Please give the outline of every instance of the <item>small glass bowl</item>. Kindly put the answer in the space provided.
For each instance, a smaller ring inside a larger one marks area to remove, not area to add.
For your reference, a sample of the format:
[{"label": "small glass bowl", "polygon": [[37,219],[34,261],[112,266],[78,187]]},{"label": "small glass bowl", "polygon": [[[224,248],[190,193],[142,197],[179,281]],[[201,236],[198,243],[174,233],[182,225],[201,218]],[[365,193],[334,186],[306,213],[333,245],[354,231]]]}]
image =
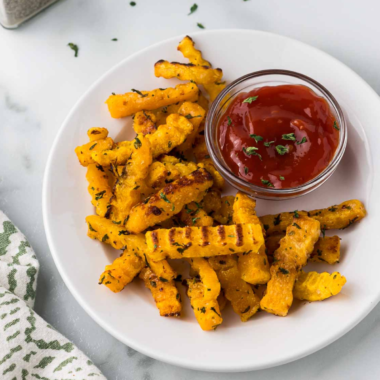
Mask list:
[{"label": "small glass bowl", "polygon": [[[327,89],[311,78],[299,73],[285,70],[279,70],[273,69],[255,72],[242,76],[227,86],[218,96],[212,104],[209,110],[205,126],[205,138],[208,150],[216,168],[229,184],[238,190],[246,193],[256,198],[272,200],[281,200],[299,197],[308,193],[314,190],[323,184],[333,173],[337,167],[344,153],[347,143],[347,130],[346,121],[342,111],[337,101]],[[327,167],[316,177],[304,184],[296,187],[283,189],[264,188],[250,183],[234,174],[223,159],[218,141],[218,127],[219,121],[230,104],[240,92],[248,92],[258,87],[284,85],[285,84],[298,84],[306,86],[311,89],[319,96],[323,97],[328,103],[335,117],[340,129],[339,138],[339,143],[334,156]]]}]

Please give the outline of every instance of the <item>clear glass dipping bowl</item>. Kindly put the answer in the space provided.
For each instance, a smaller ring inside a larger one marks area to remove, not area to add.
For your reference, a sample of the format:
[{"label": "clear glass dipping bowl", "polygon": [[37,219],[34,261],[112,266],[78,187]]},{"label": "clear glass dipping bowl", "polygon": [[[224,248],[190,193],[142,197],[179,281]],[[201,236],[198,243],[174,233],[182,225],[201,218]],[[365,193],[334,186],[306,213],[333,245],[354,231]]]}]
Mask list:
[{"label": "clear glass dipping bowl", "polygon": [[[273,69],[250,73],[237,79],[227,86],[218,96],[212,104],[209,110],[205,126],[205,137],[208,150],[216,168],[229,184],[238,190],[257,198],[272,200],[281,200],[293,198],[301,196],[311,192],[323,184],[333,173],[336,169],[344,153],[347,143],[347,127],[344,115],[338,103],[331,93],[324,87],[316,81],[311,78],[299,73],[285,70],[279,70]],[[339,138],[339,143],[334,156],[327,167],[317,176],[308,182],[296,187],[284,189],[277,189],[261,187],[250,183],[234,174],[223,159],[218,141],[218,127],[219,121],[230,104],[240,92],[248,92],[258,87],[284,85],[285,84],[295,84],[307,86],[311,89],[319,96],[323,97],[328,103],[335,117],[340,129]]]}]

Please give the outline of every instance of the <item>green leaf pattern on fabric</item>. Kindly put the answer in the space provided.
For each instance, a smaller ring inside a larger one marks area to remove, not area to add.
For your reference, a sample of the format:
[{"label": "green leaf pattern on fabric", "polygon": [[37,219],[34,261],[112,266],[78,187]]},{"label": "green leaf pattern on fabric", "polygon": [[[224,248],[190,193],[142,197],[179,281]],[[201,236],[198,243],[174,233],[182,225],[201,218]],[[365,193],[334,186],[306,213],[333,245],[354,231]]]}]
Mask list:
[{"label": "green leaf pattern on fabric", "polygon": [[44,380],[89,380],[94,378],[102,380],[107,380],[90,360],[76,347],[41,318],[32,310],[36,295],[36,287],[39,268],[39,263],[32,248],[23,235],[0,210],[0,380],[31,380],[35,379]]}]

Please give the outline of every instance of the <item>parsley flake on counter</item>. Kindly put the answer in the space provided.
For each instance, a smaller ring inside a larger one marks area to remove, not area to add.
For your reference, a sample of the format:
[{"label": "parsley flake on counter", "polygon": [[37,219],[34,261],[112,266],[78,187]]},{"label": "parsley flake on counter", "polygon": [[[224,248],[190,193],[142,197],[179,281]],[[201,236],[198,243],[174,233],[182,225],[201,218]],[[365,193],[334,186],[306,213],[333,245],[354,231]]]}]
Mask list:
[{"label": "parsley flake on counter", "polygon": [[190,9],[190,13],[187,15],[190,15],[194,13],[198,8],[198,6],[195,2],[191,7]]},{"label": "parsley flake on counter", "polygon": [[78,54],[79,48],[76,44],[72,43],[68,43],[68,46],[75,52],[74,56],[77,57],[78,57]]},{"label": "parsley flake on counter", "polygon": [[131,3],[130,1],[130,6],[136,6],[136,2],[132,1]]},{"label": "parsley flake on counter", "polygon": [[204,25],[200,23],[197,23],[197,26],[202,29],[205,29]]},{"label": "parsley flake on counter", "polygon": [[118,41],[118,39],[116,38],[114,38],[110,41]]}]

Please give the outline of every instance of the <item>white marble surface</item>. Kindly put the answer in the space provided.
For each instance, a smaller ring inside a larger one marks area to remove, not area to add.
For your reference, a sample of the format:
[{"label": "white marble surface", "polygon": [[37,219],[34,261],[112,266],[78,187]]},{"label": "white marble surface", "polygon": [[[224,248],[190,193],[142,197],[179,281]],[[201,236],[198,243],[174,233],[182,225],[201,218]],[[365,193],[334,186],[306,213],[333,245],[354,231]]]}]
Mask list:
[{"label": "white marble surface", "polygon": [[[62,0],[17,30],[0,30],[0,207],[26,234],[38,255],[41,264],[36,309],[39,314],[79,346],[96,364],[110,380],[139,379],[145,380],[200,379],[306,379],[374,379],[380,377],[378,354],[380,347],[380,306],[376,307],[369,316],[348,334],[328,347],[299,361],[267,370],[238,374],[222,374],[204,373],[182,369],[150,359],[123,345],[109,335],[90,319],[71,295],[62,280],[49,253],[42,220],[41,203],[41,192],[43,173],[50,147],[65,116],[85,90],[103,73],[128,55],[161,40],[180,34],[198,31],[197,22],[204,24],[207,29],[226,28],[240,28],[264,30],[289,36],[318,47],[339,59],[352,68],[380,94],[380,50],[378,46],[380,1],[334,0],[307,1],[303,0],[198,0],[199,9],[192,16],[186,16],[194,0],[136,0],[137,6],[131,7],[128,0]],[[69,41],[80,46],[79,58],[73,58],[73,52],[66,46]],[[270,350],[270,342],[263,349]],[[111,38],[118,38],[118,42],[112,42]]]}]

